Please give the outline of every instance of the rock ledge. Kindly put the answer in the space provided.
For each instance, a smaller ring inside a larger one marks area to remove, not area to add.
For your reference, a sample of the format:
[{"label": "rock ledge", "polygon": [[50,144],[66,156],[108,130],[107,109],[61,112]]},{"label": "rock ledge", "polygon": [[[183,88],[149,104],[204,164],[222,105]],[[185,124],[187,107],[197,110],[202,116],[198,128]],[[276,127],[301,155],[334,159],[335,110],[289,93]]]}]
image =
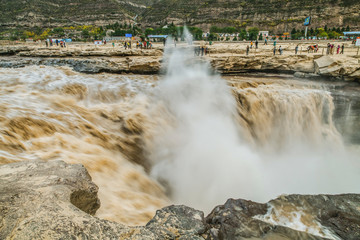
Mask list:
[{"label": "rock ledge", "polygon": [[[0,239],[179,239],[183,240],[190,239],[360,239],[360,194],[326,195],[296,195],[282,196],[266,204],[262,204],[240,199],[230,199],[223,205],[218,206],[204,219],[204,213],[186,206],[169,206],[157,211],[156,215],[146,226],[128,227],[111,221],[103,220],[93,216],[100,205],[97,195],[98,188],[92,181],[86,169],[81,165],[71,165],[61,161],[31,161],[8,164],[0,166]],[[303,213],[304,223],[310,228],[316,226],[318,231],[309,233],[290,228],[277,220],[285,208],[290,216],[295,211]]]}]

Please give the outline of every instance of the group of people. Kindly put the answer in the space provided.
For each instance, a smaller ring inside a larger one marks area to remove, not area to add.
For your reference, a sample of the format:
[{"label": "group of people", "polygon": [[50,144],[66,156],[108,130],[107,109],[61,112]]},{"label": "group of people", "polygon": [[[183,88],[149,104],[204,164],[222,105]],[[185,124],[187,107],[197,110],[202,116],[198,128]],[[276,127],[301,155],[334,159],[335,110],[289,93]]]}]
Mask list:
[{"label": "group of people", "polygon": [[[139,49],[137,48],[144,49],[152,49],[152,45],[151,41],[148,40],[144,41],[146,40],[142,41],[140,40],[136,42],[136,48]],[[125,41],[123,45],[125,49],[130,49],[132,48],[132,44],[131,41]]]},{"label": "group of people", "polygon": [[308,46],[307,50],[309,54],[310,52],[313,53],[317,53],[318,51],[318,45],[316,44],[317,45],[312,45]]},{"label": "group of people", "polygon": [[[255,48],[258,49],[258,40],[256,40],[255,43]],[[251,41],[250,44],[250,48],[254,47],[253,46],[253,41]]]},{"label": "group of people", "polygon": [[[319,49],[318,43],[314,45],[309,45],[307,48],[307,52],[310,53],[317,53]],[[326,54],[328,55],[330,54],[334,54],[335,46],[334,44],[327,43],[327,50]],[[277,50],[276,45],[276,41],[274,41],[273,55],[276,55],[277,51],[281,56],[283,53],[283,48],[280,46]],[[344,44],[340,45],[342,46],[338,45],[336,48],[336,54],[344,54]],[[251,40],[250,45],[251,46],[247,45],[246,48],[246,55],[249,55],[249,52],[253,45],[253,43]],[[298,54],[299,50],[299,44],[297,44],[295,48],[295,55]],[[255,41],[255,45],[257,49],[257,41]]]},{"label": "group of people", "polygon": [[46,47],[50,47],[48,46],[52,47],[55,44],[57,46],[61,45],[59,46],[61,47],[66,47],[66,43],[65,41],[56,39],[55,41],[52,39],[48,39],[45,41]]},{"label": "group of people", "polygon": [[274,46],[273,51],[273,55],[276,55],[277,50],[281,56],[283,54],[283,50],[281,46],[278,47],[280,48],[276,49],[276,46]]},{"label": "group of people", "polygon": [[131,45],[131,41],[125,41],[124,44],[124,48],[127,49],[131,49],[132,43]]},{"label": "group of people", "polygon": [[203,45],[202,46],[198,46],[194,48],[194,56],[201,56],[199,55],[203,56],[208,54],[209,52],[207,47]]},{"label": "group of people", "polygon": [[150,40],[142,41],[138,40],[140,41],[137,41],[136,46],[136,48],[145,49],[152,49],[152,44]]},{"label": "group of people", "polygon": [[[335,46],[336,45],[328,43],[327,46],[327,50],[326,54],[329,55],[329,54],[333,55],[334,54],[334,50]],[[344,44],[341,45],[343,46],[338,45],[337,47],[337,51],[336,54],[344,54]],[[341,48],[341,52],[340,50]]]}]

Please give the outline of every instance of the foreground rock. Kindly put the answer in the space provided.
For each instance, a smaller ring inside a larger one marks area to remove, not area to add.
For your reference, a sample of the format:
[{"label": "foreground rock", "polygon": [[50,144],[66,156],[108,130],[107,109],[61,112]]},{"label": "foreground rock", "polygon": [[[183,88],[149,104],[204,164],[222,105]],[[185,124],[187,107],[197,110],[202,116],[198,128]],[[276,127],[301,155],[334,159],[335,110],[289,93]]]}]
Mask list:
[{"label": "foreground rock", "polygon": [[[111,221],[103,220],[93,216],[100,205],[97,195],[98,188],[92,181],[86,169],[81,165],[72,165],[59,161],[42,162],[38,161],[31,161],[9,164],[0,166],[0,239],[184,239],[334,239],[360,239],[360,195],[355,194],[339,195],[326,195],[306,196],[296,195],[284,196],[271,201],[267,204],[261,204],[249,201],[229,199],[225,204],[217,207],[204,219],[203,212],[184,206],[169,206],[157,211],[156,216],[144,227],[128,227]],[[297,214],[301,214],[301,219],[291,218]],[[299,226],[294,226],[293,221],[298,222]],[[280,221],[286,218],[285,222]]]},{"label": "foreground rock", "polygon": [[97,195],[98,188],[92,181],[86,169],[81,165],[70,165],[60,161],[43,162],[35,161],[15,163],[0,166],[0,239],[172,239],[180,236],[196,236],[205,230],[203,213],[187,207],[177,206],[169,207],[159,211],[147,227],[127,227],[118,223],[100,219],[93,216],[100,205]]}]

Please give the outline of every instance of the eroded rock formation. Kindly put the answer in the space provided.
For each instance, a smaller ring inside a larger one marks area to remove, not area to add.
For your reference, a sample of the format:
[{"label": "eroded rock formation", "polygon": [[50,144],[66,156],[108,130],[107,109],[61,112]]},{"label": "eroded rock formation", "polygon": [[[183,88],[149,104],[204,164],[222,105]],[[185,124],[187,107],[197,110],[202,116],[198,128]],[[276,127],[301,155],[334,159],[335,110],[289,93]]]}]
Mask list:
[{"label": "eroded rock formation", "polygon": [[[8,164],[0,166],[0,239],[184,239],[335,239],[360,239],[360,194],[326,195],[296,195],[282,196],[266,204],[262,204],[240,199],[229,199],[224,205],[218,206],[205,218],[203,212],[184,206],[169,206],[157,211],[156,215],[146,226],[128,227],[111,221],[103,220],[93,216],[100,205],[97,195],[98,188],[92,181],[86,169],[81,165],[71,165],[61,161],[30,161]],[[301,218],[296,218],[296,214],[300,214]]]},{"label": "eroded rock formation", "polygon": [[[160,72],[163,59],[163,50],[161,46],[156,49],[135,49],[127,50],[120,48],[107,48],[81,47],[62,49],[55,48],[51,49],[34,47],[35,46],[13,46],[11,47],[0,47],[0,67],[22,67],[30,65],[65,66],[66,65],[71,67],[76,71],[86,73],[99,73],[103,72],[116,73],[152,74]],[[352,81],[360,81],[359,55],[333,56],[334,55],[311,54],[301,53],[297,55],[292,55],[286,54],[273,56],[269,49],[259,50],[245,57],[245,48],[239,48],[239,46],[230,46],[224,49],[224,45],[220,45],[215,47],[211,47],[210,56],[207,56],[206,61],[210,61],[212,67],[222,74],[234,74],[246,72],[260,72],[295,73],[295,77],[301,77],[314,78],[323,77],[329,79]],[[284,50],[292,53],[292,47],[289,46]],[[199,57],[198,61],[204,61],[204,58]]]}]

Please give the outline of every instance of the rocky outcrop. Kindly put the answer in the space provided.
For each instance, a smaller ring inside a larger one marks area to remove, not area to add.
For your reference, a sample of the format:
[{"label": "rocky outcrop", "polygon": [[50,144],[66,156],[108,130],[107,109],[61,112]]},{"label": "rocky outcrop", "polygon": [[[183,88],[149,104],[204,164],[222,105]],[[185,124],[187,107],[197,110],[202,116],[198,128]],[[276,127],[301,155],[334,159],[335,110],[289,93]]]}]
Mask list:
[{"label": "rocky outcrop", "polygon": [[305,55],[299,55],[290,57],[288,56],[272,56],[261,54],[254,56],[239,56],[217,57],[212,58],[212,66],[216,69],[223,73],[237,73],[247,71],[255,71],[293,73],[297,71],[308,73],[314,73],[313,58]]},{"label": "rocky outcrop", "polygon": [[148,74],[152,74],[156,73],[160,70],[161,64],[159,60],[155,58],[149,57],[144,57],[140,58],[132,57],[113,59],[99,58],[91,58],[87,59],[83,58],[52,58],[48,57],[46,58],[22,58],[0,59],[0,67],[11,68],[16,68],[34,65],[57,66],[68,66],[73,68],[73,70],[84,73],[99,73],[103,72],[114,73],[125,73]]},{"label": "rocky outcrop", "polygon": [[[318,239],[360,239],[360,194],[330,195],[292,195],[280,197],[266,204],[262,204],[240,199],[236,200],[230,199],[223,205],[217,206],[205,219],[203,212],[184,206],[169,206],[157,211],[153,219],[145,226],[129,227],[113,222],[93,217],[100,204],[97,195],[98,188],[92,181],[86,169],[81,165],[71,165],[61,161],[31,161],[8,164],[0,166],[0,239],[183,239]],[[293,226],[300,222],[300,227]],[[300,214],[301,218],[295,218]]]},{"label": "rocky outcrop", "polygon": [[[64,49],[60,48],[42,48],[32,46],[0,47],[0,67],[23,67],[29,65],[68,66],[72,67],[76,71],[86,73],[99,73],[103,72],[116,73],[152,74],[160,72],[163,52],[163,46],[158,46],[154,49],[130,49],[106,47],[95,47],[86,45]],[[219,44],[215,47],[211,46],[210,56],[195,58],[195,61],[209,61],[213,69],[222,74],[235,74],[247,72],[265,72],[288,73],[292,74],[296,73],[296,77],[335,79],[336,80],[356,81],[360,82],[360,68],[359,63],[360,59],[358,55],[350,55],[324,56],[320,54],[304,54],[303,52],[297,55],[289,54],[292,50],[292,46],[284,47],[288,54],[274,56],[270,47],[253,52],[249,55],[244,54],[244,45]]]},{"label": "rocky outcrop", "polygon": [[[145,227],[127,227],[118,223],[100,219],[93,216],[100,205],[97,195],[98,188],[92,181],[86,169],[81,165],[70,165],[60,161],[43,162],[39,161],[32,161],[1,165],[0,170],[0,239],[172,239],[168,236],[193,235],[205,228],[202,224],[204,220],[201,212],[182,206],[170,207],[160,210],[151,222]],[[197,222],[199,226],[195,228],[193,224]]]},{"label": "rocky outcrop", "polygon": [[359,59],[356,58],[336,59],[336,61],[333,57],[329,56],[324,56],[315,60],[314,61],[315,69],[315,73],[319,74],[319,75],[339,78],[343,78],[345,80],[355,80],[353,79],[359,80],[360,70],[359,63]]},{"label": "rocky outcrop", "polygon": [[240,199],[236,200],[230,199],[223,205],[216,207],[206,219],[207,223],[212,227],[210,231],[214,239],[239,239],[243,238],[268,239],[307,239],[311,240],[318,239],[323,239],[323,237],[312,235],[304,232],[298,231],[282,226],[270,224],[254,217],[260,215],[266,215],[268,208],[267,204],[261,204]]},{"label": "rocky outcrop", "polygon": [[20,46],[0,46],[0,55],[17,55],[23,57],[87,57],[114,57],[121,56],[119,57],[136,56],[162,56],[162,49],[140,49],[132,48],[134,49],[114,48],[110,47],[106,48],[99,48],[91,46],[78,47],[74,48],[61,48],[57,47],[51,48],[46,48],[42,46],[36,46],[32,45],[28,46]]}]

